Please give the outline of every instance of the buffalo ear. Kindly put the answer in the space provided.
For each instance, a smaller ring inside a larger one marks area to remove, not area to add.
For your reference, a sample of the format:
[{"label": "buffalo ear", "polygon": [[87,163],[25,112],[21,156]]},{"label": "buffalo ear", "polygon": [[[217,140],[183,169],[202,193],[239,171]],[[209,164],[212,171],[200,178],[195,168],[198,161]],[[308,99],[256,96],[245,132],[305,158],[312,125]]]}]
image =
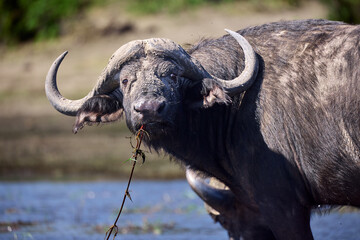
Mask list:
[{"label": "buffalo ear", "polygon": [[208,78],[204,78],[202,82],[202,89],[201,93],[203,97],[203,107],[207,108],[213,106],[215,103],[226,104],[230,103],[231,101],[230,97],[229,97],[224,89],[216,80]]},{"label": "buffalo ear", "polygon": [[117,121],[122,117],[123,109],[121,102],[107,95],[97,95],[87,100],[78,111],[73,129],[73,133],[77,133],[77,131],[84,127],[85,124],[100,123],[104,123]]}]

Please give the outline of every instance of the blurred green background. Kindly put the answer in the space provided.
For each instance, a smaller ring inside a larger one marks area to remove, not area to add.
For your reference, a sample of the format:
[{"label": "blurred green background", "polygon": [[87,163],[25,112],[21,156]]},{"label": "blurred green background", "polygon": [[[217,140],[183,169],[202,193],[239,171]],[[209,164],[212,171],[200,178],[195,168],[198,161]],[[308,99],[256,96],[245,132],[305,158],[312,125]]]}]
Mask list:
[{"label": "blurred green background", "polygon": [[[0,4],[0,166],[1,180],[48,179],[66,179],[123,178],[128,176],[131,163],[123,162],[131,156],[130,134],[123,121],[110,125],[86,127],[75,136],[70,132],[74,119],[58,114],[49,104],[44,93],[44,80],[48,69],[55,58],[65,50],[69,50],[69,54],[60,68],[58,80],[60,90],[66,97],[75,99],[83,96],[91,89],[107,60],[116,49],[128,41],[153,37],[164,37],[169,38],[181,44],[193,43],[204,37],[218,37],[224,34],[223,29],[229,28],[234,30],[273,21],[312,18],[325,18],[353,23],[360,23],[360,0],[321,0],[317,1],[303,0],[159,0],[152,1],[140,0],[103,0],[2,0]],[[145,164],[136,168],[136,178],[155,178],[159,179],[180,178],[184,176],[182,167],[162,154],[147,153],[147,160]]]},{"label": "blurred green background", "polygon": [[[34,40],[40,40],[57,37],[62,33],[61,28],[62,21],[80,14],[90,8],[110,4],[116,1],[104,0],[106,1],[94,0],[35,0],[31,1],[23,0],[4,0],[0,2],[1,36],[1,41],[6,44],[12,44],[25,41]],[[247,2],[255,6],[258,10],[262,9],[265,11],[272,6],[276,6],[280,8],[284,6],[300,7],[300,5],[307,4],[308,0],[269,0],[265,1],[255,0],[162,0],[134,0],[132,1],[120,0],[127,11],[131,13],[140,15],[164,13],[173,14],[195,8],[197,9],[206,5],[211,5],[215,7],[222,4],[231,4],[237,2]],[[354,24],[360,22],[360,0],[320,0],[328,9],[328,19],[342,21]]]}]

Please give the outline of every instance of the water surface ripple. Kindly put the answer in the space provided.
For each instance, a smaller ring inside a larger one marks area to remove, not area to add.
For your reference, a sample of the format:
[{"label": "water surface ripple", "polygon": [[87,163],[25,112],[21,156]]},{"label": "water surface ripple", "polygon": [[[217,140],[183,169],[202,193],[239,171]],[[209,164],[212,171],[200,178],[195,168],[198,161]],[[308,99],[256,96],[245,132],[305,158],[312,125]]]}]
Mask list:
[{"label": "water surface ripple", "polygon": [[[126,187],[126,182],[112,182],[104,181],[102,182],[0,182],[0,239],[25,239],[44,240],[85,239],[89,240],[104,239],[106,229],[112,225],[120,206],[124,191]],[[186,240],[190,239],[203,240],[210,240],[227,239],[227,234],[218,224],[214,224],[212,220],[205,211],[202,202],[192,191],[184,179],[175,181],[135,181],[130,185],[132,201],[127,200],[124,211],[118,222],[119,234],[116,239],[139,240]],[[313,215],[311,223],[315,239],[327,240],[332,239],[355,240],[360,239],[360,212],[334,212],[323,215]]]}]

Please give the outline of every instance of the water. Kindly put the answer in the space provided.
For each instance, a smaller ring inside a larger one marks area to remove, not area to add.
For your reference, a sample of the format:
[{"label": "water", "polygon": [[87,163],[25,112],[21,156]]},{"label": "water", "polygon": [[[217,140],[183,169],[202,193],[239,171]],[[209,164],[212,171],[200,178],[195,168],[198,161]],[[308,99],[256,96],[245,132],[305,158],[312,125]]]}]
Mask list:
[{"label": "water", "polygon": [[[0,239],[28,239],[41,240],[85,239],[89,240],[96,239],[104,239],[106,229],[113,224],[120,206],[126,184],[125,182],[22,182],[18,183],[0,183]],[[118,223],[119,233],[116,239],[137,240],[164,240],[186,240],[191,239],[204,240],[227,239],[227,234],[219,224],[214,224],[204,209],[202,201],[195,195],[184,180],[163,182],[157,181],[134,181],[131,185],[131,197],[133,202],[127,199],[123,213]],[[315,239],[338,239],[351,240],[360,239],[360,213],[356,212],[348,213],[333,213],[325,215],[314,215],[311,223]]]}]

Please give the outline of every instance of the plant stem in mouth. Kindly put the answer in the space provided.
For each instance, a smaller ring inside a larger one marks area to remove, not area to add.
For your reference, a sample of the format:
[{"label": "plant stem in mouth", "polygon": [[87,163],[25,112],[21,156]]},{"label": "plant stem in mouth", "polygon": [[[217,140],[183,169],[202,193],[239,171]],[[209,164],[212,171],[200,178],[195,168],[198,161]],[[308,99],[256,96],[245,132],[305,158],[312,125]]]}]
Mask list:
[{"label": "plant stem in mouth", "polygon": [[144,129],[144,125],[142,125],[138,131],[136,135],[137,144],[136,145],[135,150],[134,148],[132,159],[134,159],[133,163],[128,182],[127,187],[125,191],[122,203],[114,224],[108,229],[105,236],[106,240],[109,240],[110,236],[115,228],[114,239],[114,240],[118,232],[117,222],[121,214],[127,197],[132,201],[130,196],[129,189],[130,185],[133,175],[134,170],[136,165],[137,159],[139,152],[141,152],[140,148],[145,131]]}]

